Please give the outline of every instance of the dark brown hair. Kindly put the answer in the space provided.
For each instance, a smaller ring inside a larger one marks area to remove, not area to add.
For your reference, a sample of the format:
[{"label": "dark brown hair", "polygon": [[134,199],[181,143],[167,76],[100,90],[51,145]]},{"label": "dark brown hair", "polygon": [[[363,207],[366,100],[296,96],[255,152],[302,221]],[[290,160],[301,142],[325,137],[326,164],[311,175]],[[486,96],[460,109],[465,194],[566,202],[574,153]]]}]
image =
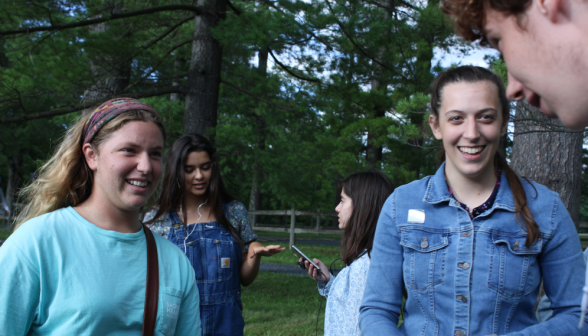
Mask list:
[{"label": "dark brown hair", "polygon": [[394,190],[393,182],[382,172],[375,170],[356,173],[351,175],[343,181],[343,190],[347,196],[351,198],[353,207],[352,213],[345,226],[341,244],[341,253],[343,262],[348,265],[361,256],[367,249],[368,257],[372,249],[376,226],[381,210],[386,200]]},{"label": "dark brown hair", "polygon": [[[230,232],[237,243],[243,247],[243,242],[235,228],[231,224],[226,216],[222,205],[228,203],[236,199],[227,191],[222,179],[215,149],[207,138],[198,134],[193,135],[184,135],[174,142],[166,160],[166,170],[163,179],[162,192],[157,202],[158,210],[154,217],[148,222],[150,223],[156,220],[166,213],[176,210],[181,206],[185,209],[184,199],[185,189],[185,165],[188,155],[193,152],[204,151],[209,155],[212,165],[212,173],[207,194],[214,216],[221,226]],[[184,210],[183,219],[184,225],[186,225],[186,215]]]},{"label": "dark brown hair", "polygon": [[[448,84],[462,82],[473,83],[483,81],[488,81],[497,86],[503,120],[505,124],[509,119],[509,115],[510,105],[505,93],[505,89],[501,78],[488,69],[472,66],[463,66],[448,70],[440,74],[431,85],[431,100],[430,105],[432,113],[439,119],[439,111],[443,89]],[[538,226],[533,217],[527,203],[526,193],[518,176],[509,166],[504,157],[497,151],[494,157],[494,162],[496,166],[501,168],[507,179],[510,185],[516,207],[515,211],[518,222],[521,216],[526,224],[527,235],[526,242],[526,246],[529,247],[539,239],[540,233]],[[445,156],[444,149],[442,157],[444,161]]]},{"label": "dark brown hair", "polygon": [[509,15],[519,15],[525,12],[532,2],[531,0],[441,0],[440,7],[443,12],[451,16],[454,20],[456,33],[469,41],[473,41],[481,39],[480,44],[484,45],[488,45],[485,35],[484,28],[487,8]]}]

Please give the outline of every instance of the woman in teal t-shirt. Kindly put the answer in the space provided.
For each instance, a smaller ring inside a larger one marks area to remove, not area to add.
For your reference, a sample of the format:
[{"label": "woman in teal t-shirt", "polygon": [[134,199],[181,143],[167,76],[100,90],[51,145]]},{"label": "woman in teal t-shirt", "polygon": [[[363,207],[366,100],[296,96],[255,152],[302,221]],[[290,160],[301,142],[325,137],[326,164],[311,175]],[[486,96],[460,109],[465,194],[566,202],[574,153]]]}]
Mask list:
[{"label": "woman in teal t-shirt", "polygon": [[[82,118],[68,130],[57,151],[41,169],[39,177],[22,192],[27,203],[17,220],[15,231],[0,248],[0,332],[0,336],[38,335],[139,335],[143,328],[147,266],[145,232],[138,218],[140,209],[152,195],[162,174],[162,156],[165,132],[160,118],[151,107],[131,98],[117,98],[104,103],[91,114]],[[154,335],[186,335],[200,329],[198,292],[191,267],[187,259],[173,244],[155,235],[159,264],[159,301]]]}]

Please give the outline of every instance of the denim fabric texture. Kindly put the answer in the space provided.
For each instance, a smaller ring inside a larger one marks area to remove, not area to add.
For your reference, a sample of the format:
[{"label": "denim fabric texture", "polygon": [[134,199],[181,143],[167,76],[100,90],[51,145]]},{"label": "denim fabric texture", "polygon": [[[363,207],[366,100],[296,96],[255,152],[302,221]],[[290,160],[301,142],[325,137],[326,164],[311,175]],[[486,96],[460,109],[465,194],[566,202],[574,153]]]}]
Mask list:
[{"label": "denim fabric texture", "polygon": [[243,335],[244,321],[242,314],[242,308],[240,286],[240,269],[243,257],[240,245],[236,242],[232,235],[216,221],[207,223],[191,224],[187,226],[176,224],[183,224],[176,211],[169,214],[171,223],[167,239],[177,245],[187,256],[195,271],[196,281],[200,295],[200,316],[203,336],[216,335]]},{"label": "denim fabric texture", "polygon": [[[527,234],[515,217],[515,205],[511,189],[504,173],[501,178],[501,186],[492,207],[472,220],[467,212],[450,195],[445,181],[443,164],[436,174],[396,189],[386,202],[379,217],[365,293],[360,310],[360,328],[363,335],[404,335],[409,336],[466,335],[559,335],[563,336],[588,335],[588,328],[578,329],[585,265],[580,243],[575,227],[566,209],[556,193],[541,185],[521,179],[527,195],[527,202],[541,232],[540,239],[527,249],[525,243]],[[542,275],[546,294],[552,299],[553,318],[539,325],[534,311]],[[407,291],[404,313],[404,323],[397,327],[404,286]],[[408,218],[409,211],[423,211],[425,216]]]},{"label": "denim fabric texture", "polygon": [[319,293],[327,298],[324,327],[325,326],[324,336],[357,336],[361,335],[358,322],[359,316],[359,309],[363,296],[370,263],[370,259],[366,251],[361,257],[354,261],[348,266],[342,269],[337,276],[331,275],[329,282],[325,283],[321,281],[318,282]]},{"label": "denim fabric texture", "polygon": [[[536,316],[539,322],[543,322],[548,320],[549,319],[553,316],[553,311],[551,308],[551,300],[546,296],[548,295],[543,295],[543,296],[539,302],[536,311]],[[588,262],[588,247],[583,253],[585,263]]]},{"label": "denim fabric texture", "polygon": [[[234,200],[224,205],[225,213],[229,221],[239,234],[245,245],[245,251],[248,251],[249,244],[257,239],[257,235],[254,233],[249,221],[248,213],[245,207],[241,202]],[[169,213],[163,215],[152,223],[146,224],[146,226],[150,228],[152,232],[164,237],[167,238],[171,226],[176,223],[172,223]],[[143,222],[146,222],[152,219],[155,215],[157,211],[157,207],[156,207],[145,214]],[[184,224],[180,217],[180,223]]]}]

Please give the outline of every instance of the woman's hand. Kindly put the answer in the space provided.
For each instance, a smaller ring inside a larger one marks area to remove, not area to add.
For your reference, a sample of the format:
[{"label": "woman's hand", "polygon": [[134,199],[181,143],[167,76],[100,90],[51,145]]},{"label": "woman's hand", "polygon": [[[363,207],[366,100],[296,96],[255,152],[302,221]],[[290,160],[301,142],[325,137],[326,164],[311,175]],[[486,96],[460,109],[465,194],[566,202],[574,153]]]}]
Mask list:
[{"label": "woman's hand", "polygon": [[323,274],[324,275],[319,275],[317,270],[311,263],[306,260],[302,258],[300,258],[299,262],[303,262],[304,260],[304,264],[309,276],[313,279],[317,281],[321,281],[327,283],[330,279],[330,274],[325,264],[321,261],[315,258],[313,261],[320,269]]},{"label": "woman's hand", "polygon": [[254,244],[251,244],[249,250],[249,258],[253,258],[258,255],[261,256],[270,257],[285,250],[285,247],[281,247],[280,245],[272,245],[264,246],[260,244],[252,245]]}]

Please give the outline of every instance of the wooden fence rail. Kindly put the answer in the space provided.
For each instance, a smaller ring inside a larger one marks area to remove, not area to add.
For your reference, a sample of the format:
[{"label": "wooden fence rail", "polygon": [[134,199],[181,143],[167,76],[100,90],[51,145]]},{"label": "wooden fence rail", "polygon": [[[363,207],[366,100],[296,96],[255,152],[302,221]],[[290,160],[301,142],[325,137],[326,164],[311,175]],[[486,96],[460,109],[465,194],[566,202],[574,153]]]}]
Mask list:
[{"label": "wooden fence rail", "polygon": [[[288,248],[295,244],[295,237],[296,233],[317,233],[342,234],[341,230],[320,230],[321,222],[321,217],[336,217],[338,216],[337,212],[328,212],[314,211],[297,211],[294,204],[290,210],[257,210],[249,211],[250,220],[253,230],[273,232],[283,232],[288,229],[284,227],[260,226],[256,224],[256,216],[260,215],[269,216],[290,216],[290,224],[289,231],[290,235]],[[306,229],[296,228],[296,217],[317,217],[317,222],[315,229]]]}]

